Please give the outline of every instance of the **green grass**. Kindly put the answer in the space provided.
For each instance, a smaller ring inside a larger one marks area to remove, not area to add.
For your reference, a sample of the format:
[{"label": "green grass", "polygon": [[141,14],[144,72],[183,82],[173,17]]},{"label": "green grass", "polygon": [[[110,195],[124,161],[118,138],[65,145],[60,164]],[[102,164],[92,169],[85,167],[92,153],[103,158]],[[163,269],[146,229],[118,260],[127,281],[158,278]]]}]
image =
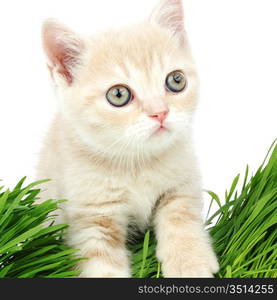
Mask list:
[{"label": "green grass", "polygon": [[[219,258],[220,266],[220,270],[216,276],[222,278],[277,278],[277,145],[275,141],[271,147],[269,152],[264,161],[253,176],[249,177],[249,168],[247,167],[242,183],[242,187],[239,190],[238,186],[240,175],[236,176],[231,185],[230,190],[225,192],[225,201],[221,202],[219,198],[214,192],[207,191],[212,198],[210,208],[215,202],[218,207],[217,211],[206,221],[207,228],[214,242],[214,248]],[[140,278],[153,278],[162,277],[160,266],[155,256],[156,241],[152,230],[149,230],[143,238],[129,247],[133,253],[132,260],[133,276]]]},{"label": "green grass", "polygon": [[[45,225],[45,223],[51,221],[55,217],[48,215],[54,212],[62,201],[48,200],[40,204],[34,204],[41,189],[34,188],[44,181],[34,183],[25,187],[23,185],[25,178],[23,178],[12,191],[8,190],[4,192],[0,193],[0,278],[6,277],[11,278],[33,278],[37,277],[46,278],[61,277],[66,278],[75,277],[80,273],[72,268],[80,259],[76,254],[76,250],[70,248],[66,246],[63,240],[64,231],[68,225]],[[4,189],[1,186],[0,190]]]},{"label": "green grass", "polygon": [[[226,191],[224,201],[220,201],[218,195],[211,191],[207,192],[212,197],[210,207],[217,205],[217,211],[207,219],[206,224],[214,243],[214,248],[219,258],[221,268],[216,276],[222,278],[226,277],[239,278],[252,278],[256,277],[269,278],[277,278],[277,145],[276,140],[271,147],[266,158],[254,175],[250,176],[248,166],[242,180],[240,180],[240,174],[236,176],[231,185],[230,190]],[[53,212],[57,210],[62,200],[48,200],[39,204],[35,202],[39,196],[40,190],[37,186],[44,181],[36,182],[23,188],[25,178],[23,178],[12,191],[8,190],[1,192],[4,188],[0,186],[0,277],[25,278],[41,277],[46,278],[68,278],[78,276],[79,272],[74,268],[77,262],[81,260],[75,249],[70,249],[64,242],[64,236],[67,225],[49,225],[49,221],[54,220]],[[133,277],[143,278],[162,277],[161,269],[155,255],[156,241],[151,229],[134,243],[128,245],[132,253],[132,265]],[[238,187],[241,181],[241,188]]]}]

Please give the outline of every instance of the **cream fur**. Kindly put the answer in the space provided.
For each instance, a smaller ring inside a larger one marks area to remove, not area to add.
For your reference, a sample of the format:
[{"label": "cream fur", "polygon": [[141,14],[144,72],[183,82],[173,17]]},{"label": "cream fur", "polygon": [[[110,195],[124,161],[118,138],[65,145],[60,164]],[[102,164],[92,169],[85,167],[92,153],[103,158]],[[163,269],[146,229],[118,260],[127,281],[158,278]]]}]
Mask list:
[{"label": "cream fur", "polygon": [[[43,28],[43,39],[49,67],[57,93],[59,110],[46,137],[38,166],[38,178],[49,178],[53,180],[45,186],[44,198],[64,198],[70,200],[64,204],[59,220],[69,224],[68,243],[72,246],[80,249],[81,254],[90,259],[80,265],[83,277],[131,277],[128,255],[125,245],[128,224],[133,223],[143,230],[153,218],[158,242],[157,256],[162,263],[163,274],[167,277],[210,277],[219,268],[207,235],[204,231],[201,217],[201,181],[192,143],[191,132],[191,125],[198,98],[198,79],[195,67],[183,29],[182,1],[170,0],[163,2],[155,11],[149,21],[114,32],[108,32],[92,38],[79,37],[68,29],[52,20],[46,22]],[[105,92],[114,84],[126,84],[134,91],[134,100],[126,106],[119,108],[111,106],[105,99]],[[169,93],[164,86],[166,75],[175,70],[184,70],[188,83],[184,92],[177,94]],[[164,123],[168,131],[156,135],[152,134],[159,126],[158,121],[148,116],[157,113],[167,108],[170,112]],[[167,22],[161,22],[161,16],[168,12]]]}]

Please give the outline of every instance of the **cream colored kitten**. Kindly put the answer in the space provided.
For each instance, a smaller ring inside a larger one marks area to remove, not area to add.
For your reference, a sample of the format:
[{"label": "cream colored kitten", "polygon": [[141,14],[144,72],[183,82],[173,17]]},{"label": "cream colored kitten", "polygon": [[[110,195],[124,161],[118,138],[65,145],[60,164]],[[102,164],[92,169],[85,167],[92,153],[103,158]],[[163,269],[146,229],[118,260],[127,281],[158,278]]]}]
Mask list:
[{"label": "cream colored kitten", "polygon": [[45,198],[65,198],[69,200],[64,205],[60,220],[69,224],[68,243],[81,251],[82,255],[89,259],[81,264],[82,277],[131,277],[129,254],[125,247],[128,224],[135,223],[143,231],[152,219],[158,243],[157,256],[161,264],[164,277],[211,277],[218,269],[218,264],[200,215],[201,209],[201,183],[191,139],[191,124],[198,97],[198,78],[183,27],[183,10],[181,0],[165,0],[155,9],[149,21],[119,31],[106,33],[90,38],[80,37],[55,21],[47,21],[43,28],[43,41],[48,60],[48,64],[58,97],[59,109],[45,142],[38,168],[38,178],[53,178],[46,186]]}]

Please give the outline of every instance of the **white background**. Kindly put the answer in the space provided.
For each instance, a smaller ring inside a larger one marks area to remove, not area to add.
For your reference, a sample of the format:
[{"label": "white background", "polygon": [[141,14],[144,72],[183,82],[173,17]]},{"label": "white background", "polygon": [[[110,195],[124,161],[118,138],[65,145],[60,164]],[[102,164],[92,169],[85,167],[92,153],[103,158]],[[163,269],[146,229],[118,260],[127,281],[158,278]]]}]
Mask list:
[{"label": "white background", "polygon": [[[184,0],[186,25],[201,78],[201,100],[195,123],[195,138],[203,175],[204,188],[212,190],[222,195],[237,173],[243,171],[247,163],[254,169],[258,166],[276,135],[277,65],[277,0]],[[148,17],[157,0],[80,0],[76,1],[64,0],[37,1],[33,0],[10,0],[1,2],[0,19],[0,102],[1,106],[0,125],[0,176],[6,186],[12,186],[22,177],[27,175],[30,181],[34,179],[34,171],[42,139],[55,109],[55,102],[52,93],[41,47],[40,34],[41,23],[45,18],[55,17],[82,33],[90,34],[123,24],[140,21]]]}]

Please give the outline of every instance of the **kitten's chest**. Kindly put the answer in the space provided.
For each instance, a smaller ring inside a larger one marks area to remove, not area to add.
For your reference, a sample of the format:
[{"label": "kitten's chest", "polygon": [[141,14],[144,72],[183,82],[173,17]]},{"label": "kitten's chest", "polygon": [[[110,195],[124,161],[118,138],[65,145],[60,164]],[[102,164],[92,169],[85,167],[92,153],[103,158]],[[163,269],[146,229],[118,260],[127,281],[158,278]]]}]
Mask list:
[{"label": "kitten's chest", "polygon": [[130,215],[140,227],[146,226],[149,222],[151,218],[152,213],[156,203],[160,196],[162,194],[170,188],[172,187],[172,183],[161,176],[155,176],[151,174],[146,174],[141,176],[135,180],[129,185],[130,195]]}]

